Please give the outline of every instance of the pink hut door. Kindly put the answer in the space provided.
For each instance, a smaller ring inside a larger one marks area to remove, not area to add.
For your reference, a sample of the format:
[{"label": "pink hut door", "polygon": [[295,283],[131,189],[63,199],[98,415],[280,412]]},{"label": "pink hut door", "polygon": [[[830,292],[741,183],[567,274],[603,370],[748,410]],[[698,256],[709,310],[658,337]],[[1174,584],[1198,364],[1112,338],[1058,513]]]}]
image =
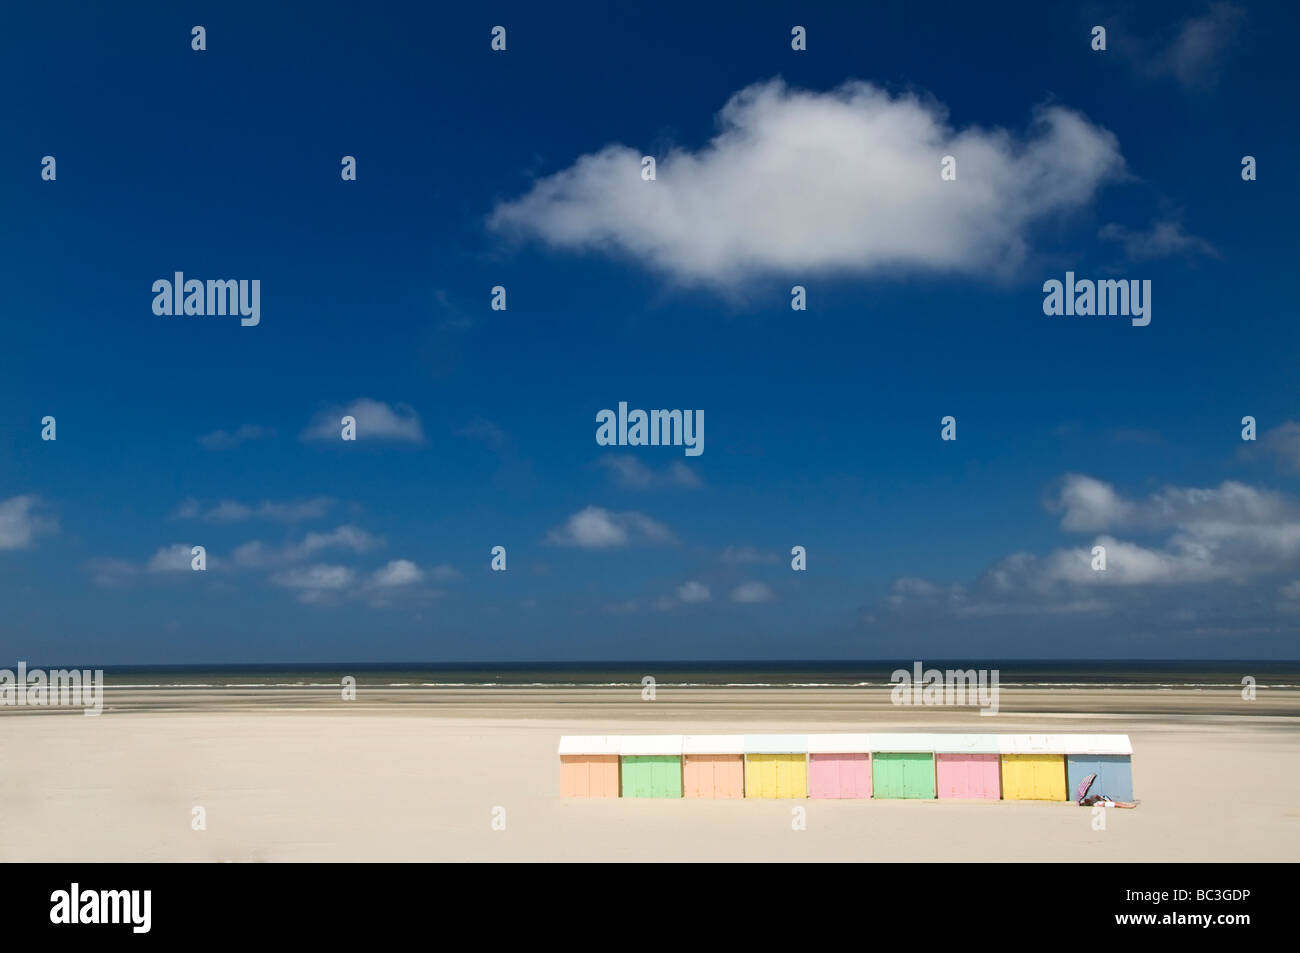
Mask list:
[{"label": "pink hut door", "polygon": [[992,754],[942,754],[937,757],[936,772],[938,794],[939,798],[999,799],[1001,795],[1000,786],[999,756]]},{"label": "pink hut door", "polygon": [[828,754],[814,753],[810,761],[809,796],[813,798],[869,798],[871,794],[871,772],[868,754]]}]

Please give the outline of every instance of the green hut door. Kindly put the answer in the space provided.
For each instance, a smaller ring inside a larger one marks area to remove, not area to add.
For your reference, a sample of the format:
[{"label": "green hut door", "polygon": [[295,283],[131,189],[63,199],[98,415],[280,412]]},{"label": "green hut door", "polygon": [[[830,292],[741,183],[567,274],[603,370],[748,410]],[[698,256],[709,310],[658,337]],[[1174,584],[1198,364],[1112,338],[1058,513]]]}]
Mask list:
[{"label": "green hut door", "polygon": [[933,757],[927,753],[902,753],[886,752],[873,755],[873,795],[878,798],[935,798]]},{"label": "green hut door", "polygon": [[935,784],[933,756],[929,754],[908,754],[904,756],[904,797],[912,798],[935,799]]},{"label": "green hut door", "polygon": [[663,756],[623,756],[622,761],[622,792],[624,797],[682,798],[681,761],[680,756]]}]

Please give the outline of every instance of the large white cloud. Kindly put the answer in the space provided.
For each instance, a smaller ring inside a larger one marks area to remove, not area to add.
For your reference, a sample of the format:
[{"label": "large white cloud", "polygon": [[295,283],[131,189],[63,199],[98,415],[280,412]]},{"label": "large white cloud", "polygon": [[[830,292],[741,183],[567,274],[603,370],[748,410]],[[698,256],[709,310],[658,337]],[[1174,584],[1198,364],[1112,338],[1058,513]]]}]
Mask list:
[{"label": "large white cloud", "polygon": [[[1043,555],[1021,552],[1002,557],[970,585],[940,583],[911,577],[896,579],[885,601],[897,613],[977,616],[1113,612],[1158,604],[1167,609],[1169,600],[1201,600],[1224,611],[1239,611],[1263,604],[1261,593],[1290,596],[1291,591],[1268,582],[1300,571],[1300,498],[1230,480],[1211,488],[1167,486],[1142,498],[1127,498],[1107,482],[1085,475],[1067,474],[1052,505],[1061,511],[1064,531],[1090,534],[1083,544],[1058,548]],[[1105,548],[1105,570],[1094,568],[1096,546]],[[1116,536],[1120,531],[1139,537],[1141,542]]]},{"label": "large white cloud", "polygon": [[[683,281],[727,286],[754,274],[804,275],[828,271],[862,272],[921,269],[981,274],[1008,271],[1025,256],[1028,230],[1034,223],[1088,203],[1104,182],[1123,173],[1124,164],[1115,136],[1067,107],[1039,108],[1026,136],[995,129],[952,129],[941,104],[914,94],[895,95],[865,82],[850,82],[830,92],[796,90],[775,79],[740,90],[721,109],[718,134],[699,150],[676,148],[658,157],[656,181],[641,180],[641,150],[614,143],[535,183],[528,193],[494,208],[489,226],[565,249],[611,251],[632,256]],[[957,181],[940,181],[940,160],[947,154],[957,158]]]},{"label": "large white cloud", "polygon": [[1064,480],[1056,505],[1063,511],[1062,525],[1066,530],[1086,531],[1124,528],[1153,532],[1172,532],[1180,546],[1201,544],[1235,553],[1239,558],[1252,554],[1260,558],[1290,559],[1300,556],[1300,501],[1278,492],[1254,487],[1235,481],[1226,481],[1214,488],[1166,487],[1140,500],[1125,499],[1109,484],[1087,476],[1069,474]]}]

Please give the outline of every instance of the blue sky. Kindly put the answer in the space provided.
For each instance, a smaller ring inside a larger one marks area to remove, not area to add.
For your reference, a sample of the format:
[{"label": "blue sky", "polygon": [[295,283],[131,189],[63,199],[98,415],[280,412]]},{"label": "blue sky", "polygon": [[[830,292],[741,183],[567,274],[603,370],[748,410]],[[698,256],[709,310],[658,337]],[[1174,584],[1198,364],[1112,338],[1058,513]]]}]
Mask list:
[{"label": "blue sky", "polygon": [[[925,6],[754,4],[741,14],[668,3],[638,14],[575,4],[563,15],[503,4],[488,12],[317,6],[308,17],[249,5],[42,5],[11,12],[2,50],[0,436],[0,657],[66,663],[928,657],[1294,657],[1300,598],[1300,415],[1297,398],[1294,12],[1279,4]],[[261,321],[153,314],[151,285],[181,270],[190,278],[261,280]],[[1044,315],[1042,283],[1066,274],[1152,281],[1152,319]],[[704,410],[706,448],[596,446],[595,414],[618,405]],[[334,423],[352,410],[359,440],[340,441]],[[205,545],[205,573],[174,553]],[[957,181],[939,181],[941,155],[956,155]],[[1108,546],[1105,574],[1086,563],[1095,544]],[[807,547],[808,571],[791,571],[791,546]],[[639,156],[657,157],[656,181],[640,179]],[[507,547],[507,572],[489,570],[494,545]],[[942,416],[957,418],[957,441],[940,441]],[[807,27],[807,50],[790,49],[791,26]],[[357,157],[357,181],[340,179],[343,155]],[[1106,52],[1089,48],[1095,24],[1107,27]],[[794,284],[807,288],[807,311],[789,307]],[[194,24],[207,28],[207,50],[189,48]],[[507,27],[507,51],[489,49],[496,24]],[[1258,180],[1241,180],[1244,155],[1257,157]],[[43,416],[57,418],[57,441],[41,440]],[[1257,418],[1258,440],[1240,439],[1246,414]],[[41,180],[43,156],[56,157],[57,179]],[[489,306],[496,285],[508,289],[505,312]]]}]

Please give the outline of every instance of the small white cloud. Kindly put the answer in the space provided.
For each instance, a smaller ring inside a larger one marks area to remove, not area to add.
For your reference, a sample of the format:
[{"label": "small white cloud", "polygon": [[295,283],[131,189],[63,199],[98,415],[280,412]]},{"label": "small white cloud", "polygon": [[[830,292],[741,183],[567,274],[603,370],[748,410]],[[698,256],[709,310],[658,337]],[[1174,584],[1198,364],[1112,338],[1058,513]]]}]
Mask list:
[{"label": "small white cloud", "polygon": [[193,547],[190,543],[178,543],[159,548],[146,564],[145,569],[150,572],[158,573],[187,571],[191,571],[193,556],[191,551]]},{"label": "small white cloud", "polygon": [[243,425],[233,431],[217,430],[199,437],[197,442],[204,448],[210,450],[224,450],[233,449],[247,442],[269,439],[275,437],[275,431],[269,428],[253,425]]},{"label": "small white cloud", "polygon": [[37,536],[56,532],[58,527],[57,521],[45,513],[38,497],[30,493],[0,501],[0,550],[24,549],[30,546]]},{"label": "small white cloud", "polygon": [[460,331],[468,329],[474,325],[473,318],[456,304],[451,299],[446,290],[440,288],[434,290],[433,297],[444,315],[439,324],[439,329],[445,331]]},{"label": "small white cloud", "polygon": [[676,594],[677,599],[684,603],[693,604],[706,602],[711,599],[711,593],[708,587],[696,581],[688,581],[677,587]]},{"label": "small white cloud", "polygon": [[1213,245],[1204,239],[1185,233],[1180,224],[1169,221],[1155,222],[1148,231],[1134,231],[1115,223],[1107,224],[1099,230],[1100,239],[1119,243],[1129,261],[1138,262],[1180,255],[1201,255],[1217,258],[1222,257]]},{"label": "small white cloud", "polygon": [[237,546],[232,554],[232,560],[235,565],[242,568],[255,568],[269,565],[277,560],[276,551],[260,541],[255,540]]},{"label": "small white cloud", "polygon": [[594,506],[589,506],[569,517],[564,525],[550,531],[547,538],[552,544],[590,549],[600,549],[622,547],[637,538],[652,542],[667,542],[672,540],[672,534],[665,526],[636,511],[617,513]]},{"label": "small white cloud", "polygon": [[697,488],[702,485],[699,477],[691,467],[682,461],[674,461],[669,466],[664,476],[667,485],[688,488]]},{"label": "small white cloud", "polygon": [[178,508],[174,516],[181,519],[200,519],[215,522],[240,522],[255,519],[284,522],[296,522],[321,518],[327,514],[334,504],[332,499],[323,497],[283,502],[263,501],[257,504],[246,504],[231,500],[223,500],[205,510],[198,500],[188,497]]},{"label": "small white cloud", "polygon": [[306,534],[301,540],[278,547],[270,547],[260,541],[251,541],[237,546],[232,555],[234,564],[243,568],[254,568],[290,564],[303,561],[321,552],[332,549],[344,550],[356,553],[368,553],[383,546],[382,540],[352,525],[344,525],[328,532],[314,532]]},{"label": "small white cloud", "polygon": [[776,556],[771,553],[765,553],[752,546],[728,546],[721,554],[720,559],[724,562],[734,564],[768,563],[776,561]]},{"label": "small white cloud", "polygon": [[322,550],[333,548],[342,548],[358,553],[365,553],[380,547],[383,543],[378,538],[352,525],[343,525],[330,532],[324,533],[308,533],[298,545],[292,549],[296,556],[308,556]]},{"label": "small white cloud", "polygon": [[140,573],[139,567],[130,561],[107,557],[100,557],[89,561],[87,565],[91,573],[92,582],[96,585],[106,588],[115,588],[125,585]]},{"label": "small white cloud", "polygon": [[441,564],[430,569],[430,575],[434,580],[442,582],[456,580],[462,577],[461,572],[454,567],[448,564]]},{"label": "small white cloud", "polygon": [[510,440],[505,431],[498,425],[487,419],[476,416],[464,427],[457,431],[456,435],[482,443],[494,451],[499,453],[509,446]]},{"label": "small white cloud", "polygon": [[420,582],[424,577],[423,571],[413,562],[403,559],[391,561],[383,567],[375,571],[371,578],[371,584],[376,587],[385,588],[407,586]]},{"label": "small white cloud", "polygon": [[[91,580],[95,585],[106,588],[116,588],[126,586],[141,579],[145,575],[159,575],[172,576],[193,571],[192,543],[176,543],[158,548],[150,558],[142,563],[110,557],[98,557],[88,561],[87,566],[91,574]],[[209,571],[223,566],[210,554],[206,557],[206,566]]]},{"label": "small white cloud", "polygon": [[1206,13],[1182,22],[1172,42],[1165,48],[1149,58],[1144,67],[1150,74],[1171,76],[1184,85],[1191,87],[1205,87],[1215,83],[1231,48],[1237,39],[1245,19],[1245,11],[1236,4],[1222,2],[1212,4]]},{"label": "small white cloud", "polygon": [[646,489],[653,485],[655,475],[647,466],[630,455],[613,455],[602,457],[597,463],[608,471],[616,484],[627,488]]},{"label": "small white cloud", "polygon": [[611,454],[600,458],[597,464],[607,471],[616,485],[629,489],[648,489],[664,487],[698,488],[701,484],[699,477],[689,466],[680,461],[675,461],[662,471],[656,471],[630,454]]},{"label": "small white cloud", "polygon": [[306,567],[299,567],[278,573],[271,577],[272,583],[279,586],[300,590],[306,593],[338,592],[355,584],[356,573],[348,567],[336,565],[319,564]]},{"label": "small white cloud", "polygon": [[731,594],[731,599],[738,603],[758,603],[770,600],[774,596],[768,586],[759,582],[745,582],[735,588]]},{"label": "small white cloud", "polygon": [[196,519],[200,517],[202,513],[202,507],[198,500],[191,498],[185,498],[172,516],[177,519]]},{"label": "small white cloud", "polygon": [[368,398],[360,398],[345,406],[337,406],[318,413],[301,436],[303,440],[324,440],[341,441],[341,417],[352,416],[356,421],[356,441],[385,441],[423,444],[426,440],[419,416],[411,407],[401,403],[391,407],[386,403]]}]

